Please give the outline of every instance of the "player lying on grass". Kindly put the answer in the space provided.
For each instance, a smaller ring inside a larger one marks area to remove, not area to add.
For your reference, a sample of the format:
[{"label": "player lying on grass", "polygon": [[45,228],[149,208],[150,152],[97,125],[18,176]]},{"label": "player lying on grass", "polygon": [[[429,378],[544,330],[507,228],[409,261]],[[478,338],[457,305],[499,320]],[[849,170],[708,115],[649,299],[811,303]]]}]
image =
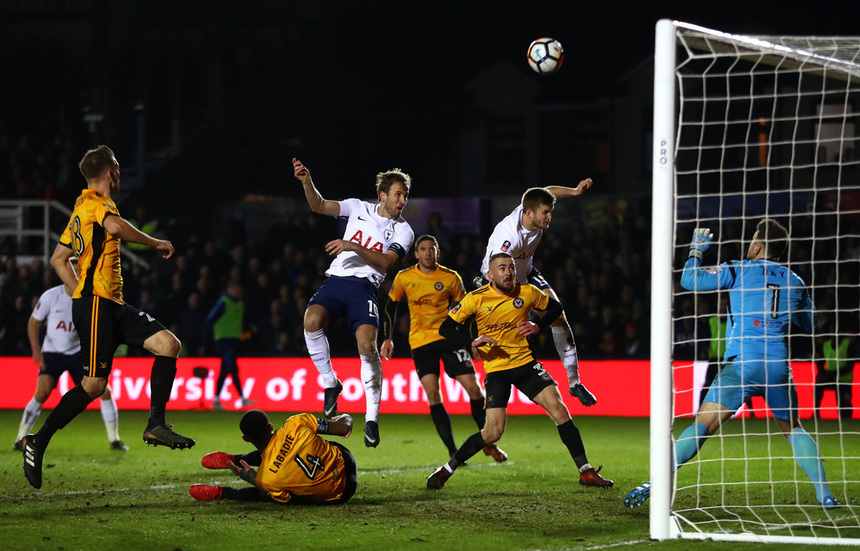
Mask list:
[{"label": "player lying on grass", "polygon": [[[681,286],[687,290],[700,291],[728,290],[732,323],[727,339],[723,368],[713,382],[693,424],[682,433],[676,442],[674,471],[695,457],[704,442],[752,396],[763,396],[779,427],[791,445],[797,463],[813,483],[818,501],[826,510],[838,506],[828,487],[817,444],[801,426],[797,410],[797,398],[788,361],[787,337],[790,323],[796,324],[804,333],[811,333],[816,324],[814,308],[803,280],[791,270],[777,263],[788,244],[788,232],[782,225],[772,219],[762,219],[757,225],[747,252],[747,260],[726,262],[715,268],[701,268],[702,256],[709,249],[712,236],[708,228],[695,228],[690,252],[681,277]],[[650,483],[646,482],[631,491],[623,500],[627,507],[641,506],[650,495]]]},{"label": "player lying on grass", "polygon": [[[453,309],[440,327],[440,334],[455,343],[476,349],[484,359],[486,403],[486,419],[483,429],[469,437],[447,464],[438,468],[427,480],[427,488],[440,489],[459,466],[487,446],[498,441],[504,433],[507,418],[506,409],[512,386],[524,393],[529,399],[543,407],[555,422],[561,439],[579,470],[581,485],[605,488],[613,487],[613,482],[604,478],[589,464],[578,428],[574,424],[554,380],[533,357],[527,339],[552,323],[562,312],[561,304],[531,284],[518,284],[516,277],[516,267],[512,257],[505,253],[497,253],[490,257],[487,273],[490,283],[471,292]],[[464,323],[474,316],[479,337],[473,340]],[[531,310],[537,310],[544,313],[537,324],[527,320]]]},{"label": "player lying on grass", "polygon": [[257,448],[248,454],[229,454],[222,452],[210,452],[200,462],[208,469],[228,469],[252,486],[238,489],[224,486],[201,484],[190,486],[189,493],[197,500],[271,501],[294,504],[343,504],[351,498],[357,488],[357,467],[352,453],[343,445],[321,438],[318,433],[347,437],[351,434],[353,422],[351,416],[343,414],[329,420],[318,418],[311,414],[305,413],[292,416],[276,432],[264,411],[255,409],[245,413],[239,423],[244,440]]}]

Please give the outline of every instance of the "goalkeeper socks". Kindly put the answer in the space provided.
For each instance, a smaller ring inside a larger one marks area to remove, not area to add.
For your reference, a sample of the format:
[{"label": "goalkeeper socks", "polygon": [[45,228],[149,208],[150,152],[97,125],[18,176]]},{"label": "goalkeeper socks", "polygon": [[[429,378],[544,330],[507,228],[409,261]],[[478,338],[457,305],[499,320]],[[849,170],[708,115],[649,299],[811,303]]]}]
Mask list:
[{"label": "goalkeeper socks", "polygon": [[483,429],[484,423],[485,425],[486,413],[484,407],[486,401],[482,398],[475,400],[470,400],[471,414],[479,429]]},{"label": "goalkeeper socks", "polygon": [[304,330],[304,334],[306,346],[311,359],[320,374],[320,378],[323,388],[333,388],[336,384],[336,377],[333,371],[331,362],[329,342],[323,330],[319,330],[312,333]]},{"label": "goalkeeper socks", "polygon": [[366,416],[365,421],[378,421],[379,411],[379,407],[381,399],[382,377],[382,367],[379,352],[375,352],[368,354],[360,354],[361,366],[361,375],[363,384],[365,389],[366,407]]},{"label": "goalkeeper socks", "polygon": [[106,399],[102,398],[100,401],[100,407],[101,415],[105,424],[108,440],[112,443],[120,440],[118,432],[118,409],[112,396],[110,399]]},{"label": "goalkeeper socks", "polygon": [[581,468],[588,463],[584,447],[579,430],[574,424],[572,420],[568,421],[557,426],[557,429],[562,441],[568,449],[571,456],[578,468]]},{"label": "goalkeeper socks", "polygon": [[787,438],[793,449],[793,452],[797,463],[807,475],[814,485],[817,498],[820,504],[825,497],[832,496],[827,483],[822,461],[819,456],[819,452],[817,444],[803,428],[798,428],[790,433]]},{"label": "goalkeeper socks", "polygon": [[437,431],[444,444],[448,450],[449,455],[453,455],[457,448],[454,442],[451,422],[448,414],[443,404],[439,403],[430,406],[430,414]]},{"label": "goalkeeper socks", "polygon": [[573,335],[568,323],[560,326],[552,325],[551,329],[554,346],[560,359],[566,370],[570,387],[580,382],[578,370],[578,357]]},{"label": "goalkeeper socks", "polygon": [[454,470],[480,451],[487,445],[479,431],[470,436],[456,452],[450,460],[445,466],[445,469],[453,473]]},{"label": "goalkeeper socks", "polygon": [[77,385],[66,393],[55,408],[48,417],[36,436],[38,444],[44,449],[48,444],[55,432],[63,428],[73,419],[79,414],[84,411],[92,400],[86,391],[81,385]]},{"label": "goalkeeper socks", "polygon": [[169,401],[177,368],[176,367],[176,357],[164,356],[159,355],[155,357],[152,369],[150,384],[151,405],[149,417],[157,423],[163,423],[165,419],[166,406]]},{"label": "goalkeeper socks", "polygon": [[41,414],[42,405],[33,397],[24,410],[16,439],[16,441],[21,440],[25,435],[29,434]]},{"label": "goalkeeper socks", "polygon": [[676,443],[675,450],[676,455],[675,468],[676,469],[687,462],[695,456],[708,437],[707,427],[701,423],[694,423],[686,429],[679,437]]}]

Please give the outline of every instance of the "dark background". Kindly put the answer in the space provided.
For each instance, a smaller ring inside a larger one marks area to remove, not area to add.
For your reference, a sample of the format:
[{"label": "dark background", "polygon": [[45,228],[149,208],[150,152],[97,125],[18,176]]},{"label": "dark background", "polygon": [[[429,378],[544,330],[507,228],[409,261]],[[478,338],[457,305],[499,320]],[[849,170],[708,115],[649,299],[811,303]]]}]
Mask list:
[{"label": "dark background", "polygon": [[[440,209],[451,223],[454,209],[475,213],[477,231],[452,236],[442,246],[444,263],[458,270],[468,284],[477,271],[490,230],[529,185],[572,185],[590,175],[596,186],[582,200],[562,201],[534,260],[563,299],[583,358],[645,357],[649,340],[651,104],[654,27],[660,18],[671,18],[730,33],[758,35],[855,35],[860,6],[856,1],[796,2],[698,2],[448,1],[399,2],[234,0],[0,0],[0,199],[54,199],[70,207],[84,183],[75,165],[87,149],[104,142],[114,148],[123,169],[119,211],[141,225],[155,221],[156,235],[173,240],[178,254],[166,263],[138,251],[154,268],[124,261],[126,300],[173,328],[191,354],[203,353],[202,320],[228,281],[238,278],[247,286],[250,322],[259,328],[246,352],[262,355],[303,355],[302,313],[329,263],[322,245],[338,234],[333,220],[309,214],[289,161],[298,156],[311,170],[326,199],[372,198],[375,173],[399,166],[413,176],[412,200],[404,213],[417,232],[424,232],[427,212]],[[38,260],[17,266],[15,256],[29,255],[8,238],[1,244],[0,353],[27,355],[26,322],[41,291],[57,282]],[[566,62],[557,74],[542,77],[528,69],[525,54],[530,41],[547,35],[563,42]],[[684,317],[674,331],[679,342],[704,330],[694,325],[695,303],[683,300],[675,309]],[[347,330],[330,332],[333,354],[354,354],[354,339]],[[737,259],[750,232],[739,223],[720,234],[737,237],[737,244],[723,253]],[[551,341],[536,343],[542,358],[555,356]],[[676,352],[677,358],[707,355],[702,348]],[[399,328],[399,353],[408,353],[403,326]],[[856,269],[840,285],[856,290]],[[678,254],[685,258],[687,243],[678,243]]]},{"label": "dark background", "polygon": [[[281,194],[291,177],[289,159],[298,155],[311,169],[324,192],[334,198],[355,194],[356,185],[366,189],[376,172],[398,165],[413,175],[420,196],[480,195],[522,189],[523,184],[570,183],[587,174],[596,178],[605,193],[647,189],[647,161],[634,161],[645,167],[631,177],[618,167],[647,149],[647,131],[624,143],[615,134],[629,126],[616,106],[635,95],[650,95],[650,88],[632,76],[650,66],[656,20],[672,18],[738,34],[853,34],[860,9],[856,2],[700,2],[448,1],[418,2],[167,0],[4,0],[0,2],[0,74],[3,78],[1,132],[13,136],[39,119],[60,118],[72,142],[74,159],[97,142],[113,145],[124,168],[124,181],[131,192],[145,179],[150,192],[190,188],[194,197],[230,200],[250,192]],[[574,112],[573,122],[542,127],[540,169],[519,169],[515,142],[529,139],[509,116],[526,103],[529,109]],[[529,42],[542,35],[557,38],[565,45],[565,67],[557,75],[541,76],[529,71],[524,57]],[[486,123],[492,112],[490,151],[473,151],[463,138]],[[648,127],[650,113],[636,113],[631,125]],[[554,150],[555,136],[577,141]],[[13,196],[9,183],[0,180],[0,196]],[[506,73],[497,81],[487,73],[501,66]],[[495,168],[470,170],[475,163]],[[99,122],[83,124],[87,114]]]}]

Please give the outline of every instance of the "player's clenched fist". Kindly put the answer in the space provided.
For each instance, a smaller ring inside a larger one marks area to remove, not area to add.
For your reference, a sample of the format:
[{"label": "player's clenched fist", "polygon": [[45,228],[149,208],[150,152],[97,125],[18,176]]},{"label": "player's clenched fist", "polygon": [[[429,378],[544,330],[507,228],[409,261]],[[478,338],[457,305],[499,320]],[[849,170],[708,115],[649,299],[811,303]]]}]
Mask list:
[{"label": "player's clenched fist", "polygon": [[294,170],[294,176],[303,184],[307,184],[310,180],[310,174],[307,168],[297,159],[293,157],[292,162]]}]

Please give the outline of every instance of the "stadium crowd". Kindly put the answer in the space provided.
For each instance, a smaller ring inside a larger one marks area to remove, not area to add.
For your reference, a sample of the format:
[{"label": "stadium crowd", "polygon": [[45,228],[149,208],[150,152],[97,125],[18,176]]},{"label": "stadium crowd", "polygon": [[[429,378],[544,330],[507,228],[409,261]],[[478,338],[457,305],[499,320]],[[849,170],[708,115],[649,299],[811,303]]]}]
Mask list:
[{"label": "stadium crowd", "polygon": [[[138,250],[150,263],[149,271],[124,259],[125,300],[162,321],[183,341],[183,355],[212,355],[212,342],[204,327],[208,313],[231,281],[239,281],[245,289],[245,320],[247,340],[243,343],[241,356],[278,356],[305,355],[301,320],[308,301],[320,284],[330,261],[323,245],[337,234],[336,220],[309,214],[270,228],[263,240],[213,238],[196,233],[172,235],[159,229],[155,234],[173,241],[177,254],[167,262]],[[581,358],[647,358],[649,317],[649,228],[646,218],[629,216],[598,229],[580,225],[568,236],[548,231],[534,261],[565,302]],[[0,277],[0,355],[30,355],[25,327],[35,301],[44,290],[59,283],[52,269],[40,260],[18,265],[13,256],[7,256]],[[476,236],[443,235],[449,232],[440,229],[441,263],[458,271],[468,287],[478,274],[487,239]],[[347,329],[331,331],[331,347],[333,356],[355,355],[354,344]],[[395,331],[395,354],[408,356],[408,316],[399,316],[400,324]],[[555,354],[549,335],[542,335],[534,344],[538,356],[552,358]],[[391,271],[379,294],[384,298],[396,270]],[[405,268],[415,262],[411,252],[396,269]],[[148,224],[165,227],[156,220]]]},{"label": "stadium crowd", "polygon": [[[232,280],[244,286],[246,335],[241,356],[305,356],[301,319],[311,295],[320,285],[330,261],[323,245],[338,236],[337,221],[310,213],[272,226],[263,240],[246,239],[240,229],[220,237],[204,231],[173,228],[170,220],[159,220],[156,205],[149,215],[142,206],[125,215],[148,233],[173,241],[177,254],[164,262],[146,248],[133,250],[151,263],[150,271],[124,259],[125,300],[158,318],[182,340],[184,356],[213,355],[213,345],[205,323],[208,313]],[[595,227],[577,219],[571,232],[547,231],[536,253],[535,263],[562,299],[582,359],[647,359],[650,335],[650,223],[647,215],[628,208]],[[51,86],[27,90],[4,90],[4,103],[17,103],[28,94],[42,102],[25,102],[36,110],[0,114],[0,196],[4,199],[56,199],[70,207],[83,185],[76,164],[87,129],[70,121],[69,96],[50,95]],[[792,219],[791,266],[806,282],[817,286],[816,307],[823,316],[823,329],[832,331],[837,295],[842,312],[858,307],[858,268],[860,223],[847,217],[821,216]],[[31,355],[25,327],[39,294],[60,281],[42,259],[19,264],[13,237],[0,243],[0,355]],[[684,293],[676,295],[675,354],[678,359],[708,359],[708,345],[696,343],[710,339],[707,317],[717,311],[717,300],[702,301]],[[441,247],[440,263],[458,271],[468,287],[479,271],[487,236],[452,235],[436,217],[434,233]],[[706,261],[714,263],[738,256],[745,231],[740,217],[722,222],[720,241],[739,244],[723,248],[719,260],[712,255]],[[329,335],[333,356],[355,355],[355,344],[345,326],[338,331],[336,323]],[[395,333],[395,355],[408,356],[408,316],[400,316]],[[551,337],[542,333],[533,344],[538,358],[555,358]],[[674,269],[682,267],[687,243],[677,243]],[[396,270],[391,271],[379,292],[382,306]],[[410,252],[396,269],[402,269],[415,262]],[[856,320],[848,320],[841,329],[857,330]],[[839,269],[820,261],[840,258]],[[678,235],[691,234],[682,227]],[[839,241],[837,235],[852,236]]]}]

